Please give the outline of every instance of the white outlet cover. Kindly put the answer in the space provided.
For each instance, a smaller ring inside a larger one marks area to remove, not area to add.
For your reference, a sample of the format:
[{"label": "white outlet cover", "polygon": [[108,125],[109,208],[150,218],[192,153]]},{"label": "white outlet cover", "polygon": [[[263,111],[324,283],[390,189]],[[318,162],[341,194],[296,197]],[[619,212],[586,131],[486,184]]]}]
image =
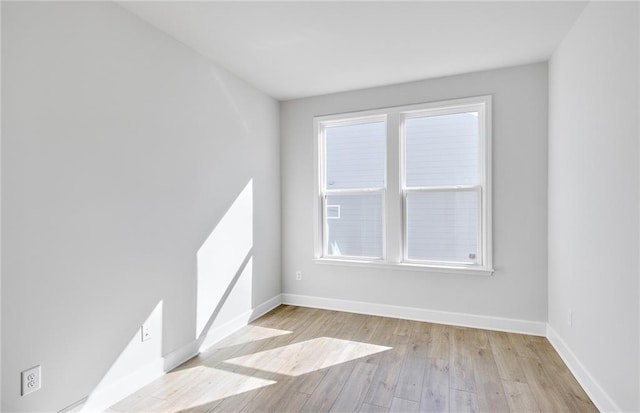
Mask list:
[{"label": "white outlet cover", "polygon": [[41,387],[41,366],[39,365],[21,372],[21,384],[22,382],[21,391],[21,395],[24,396],[35,391],[39,390]]},{"label": "white outlet cover", "polygon": [[150,323],[146,323],[142,325],[141,330],[141,341],[144,342],[151,339],[152,338],[151,329]]}]

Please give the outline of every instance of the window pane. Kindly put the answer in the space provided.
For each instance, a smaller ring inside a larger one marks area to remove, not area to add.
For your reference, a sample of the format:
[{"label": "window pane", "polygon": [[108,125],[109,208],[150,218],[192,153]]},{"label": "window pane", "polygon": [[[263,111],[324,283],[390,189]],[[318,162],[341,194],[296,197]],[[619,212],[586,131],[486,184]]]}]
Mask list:
[{"label": "window pane", "polygon": [[408,259],[413,260],[443,261],[470,264],[481,264],[478,248],[479,242],[477,233],[478,217],[479,193],[475,191],[443,191],[441,192],[409,192],[406,199],[407,227],[407,251]]},{"label": "window pane", "polygon": [[405,119],[405,141],[406,183],[407,187],[423,186],[477,185],[479,181],[478,172],[478,113],[474,112]]},{"label": "window pane", "polygon": [[326,128],[326,189],[384,188],[385,176],[385,157],[386,123],[380,121],[355,125],[330,127]]},{"label": "window pane", "polygon": [[350,195],[327,195],[325,204],[334,207],[339,206],[340,213],[339,218],[327,219],[325,223],[325,249],[327,256],[344,256],[378,258],[382,258],[383,232],[383,194],[354,194]]}]

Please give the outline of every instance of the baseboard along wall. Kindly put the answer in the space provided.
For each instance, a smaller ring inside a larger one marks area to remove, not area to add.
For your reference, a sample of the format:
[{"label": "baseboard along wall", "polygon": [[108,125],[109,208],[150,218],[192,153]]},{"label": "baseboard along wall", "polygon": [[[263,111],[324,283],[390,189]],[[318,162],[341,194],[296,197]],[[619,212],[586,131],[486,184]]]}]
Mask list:
[{"label": "baseboard along wall", "polygon": [[542,336],[546,336],[546,323],[533,321],[487,316],[432,310],[410,307],[337,299],[289,294],[282,294],[282,303],[292,305],[372,315],[459,326]]},{"label": "baseboard along wall", "polygon": [[547,325],[547,333],[546,337],[572,373],[576,379],[596,406],[602,412],[621,412],[623,411],[604,390],[602,387],[575,355],[554,329],[549,325]]},{"label": "baseboard along wall", "polygon": [[108,386],[96,389],[92,394],[59,411],[58,413],[76,413],[101,412],[170,371],[199,354],[204,349],[227,337],[238,330],[281,304],[281,295],[278,295],[243,313],[229,321],[208,331],[207,335],[202,340],[195,340],[137,370]]},{"label": "baseboard along wall", "polygon": [[548,337],[547,338],[597,407],[604,412],[616,412],[621,410],[574,354],[553,328],[544,322],[432,310],[402,306],[283,293],[272,298],[227,322],[210,330],[204,339],[191,342],[125,377],[107,388],[102,389],[62,410],[61,413],[91,412],[104,410],[195,356],[201,351],[215,344],[281,304],[388,317],[443,324]]},{"label": "baseboard along wall", "polygon": [[560,337],[547,322],[542,322],[460,313],[431,310],[418,308],[318,297],[290,294],[284,293],[282,297],[282,303],[290,305],[389,317],[475,328],[515,333],[546,337],[599,410],[603,412],[618,412],[622,411],[584,366]]}]

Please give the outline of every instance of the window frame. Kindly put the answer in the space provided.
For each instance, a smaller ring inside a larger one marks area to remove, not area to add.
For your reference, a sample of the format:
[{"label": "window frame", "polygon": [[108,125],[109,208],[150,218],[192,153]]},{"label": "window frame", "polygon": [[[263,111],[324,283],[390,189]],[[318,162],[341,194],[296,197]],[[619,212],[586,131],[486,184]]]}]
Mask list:
[{"label": "window frame", "polygon": [[[448,273],[488,275],[493,274],[492,227],[492,164],[491,160],[492,146],[492,95],[479,96],[354,112],[350,112],[314,117],[314,222],[314,263],[415,270]],[[413,117],[420,117],[427,113],[431,116],[477,111],[479,120],[478,133],[478,170],[479,185],[468,186],[452,185],[451,190],[469,190],[476,187],[480,197],[478,227],[478,248],[481,260],[479,264],[452,263],[443,261],[408,260],[406,201],[407,193],[419,190],[434,190],[430,187],[407,189],[405,183],[404,136],[404,121]],[[327,256],[323,239],[325,229],[323,189],[325,174],[324,167],[325,157],[324,144],[326,127],[364,123],[376,118],[385,119],[387,128],[386,141],[385,182],[383,197],[383,244],[382,259],[372,259],[361,257]]]},{"label": "window frame", "polygon": [[[385,134],[385,158],[383,174],[384,182],[382,187],[370,188],[334,189],[327,188],[325,163],[320,160],[326,159],[326,128],[331,127],[349,126],[368,123],[383,122],[387,127],[387,117],[383,114],[368,114],[364,116],[324,120],[316,123],[314,118],[314,129],[316,133],[318,156],[316,156],[316,182],[320,205],[316,202],[316,216],[320,221],[320,230],[316,229],[316,258],[357,261],[362,260],[369,262],[386,262],[386,229],[387,225],[386,214],[386,192],[387,182],[386,139]],[[382,194],[382,249],[380,257],[349,256],[348,255],[332,256],[327,253],[328,246],[325,237],[327,230],[329,218],[326,213],[327,197],[331,195],[357,195],[360,194]]]},{"label": "window frame", "polygon": [[[490,104],[490,97],[480,97],[476,103],[464,103],[460,100],[444,102],[440,102],[436,105],[426,104],[421,109],[403,110],[399,112],[400,156],[401,154],[400,169],[402,204],[402,229],[403,233],[402,256],[402,262],[420,265],[435,265],[473,267],[485,267],[486,262],[491,269],[491,251],[487,248],[489,236],[484,229],[491,217],[485,217],[486,213],[491,211],[486,194],[491,192],[487,188],[487,164],[491,164],[486,154],[487,142],[487,108]],[[474,185],[453,185],[408,187],[406,183],[406,162],[404,158],[406,150],[405,122],[409,119],[457,114],[477,111],[478,115],[478,183]],[[476,252],[480,259],[480,264],[469,264],[436,260],[418,260],[409,258],[407,203],[407,198],[410,193],[423,193],[426,192],[475,192],[480,199],[477,219],[476,234],[478,241]],[[444,106],[440,103],[450,103]]]}]

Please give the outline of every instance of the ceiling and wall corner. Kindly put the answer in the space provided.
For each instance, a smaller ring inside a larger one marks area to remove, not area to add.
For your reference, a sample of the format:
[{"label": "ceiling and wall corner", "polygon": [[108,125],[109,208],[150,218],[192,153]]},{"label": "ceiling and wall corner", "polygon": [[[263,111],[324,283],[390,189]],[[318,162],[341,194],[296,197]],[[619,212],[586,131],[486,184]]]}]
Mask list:
[{"label": "ceiling and wall corner", "polygon": [[147,2],[124,2],[120,5],[278,100],[285,100],[367,88],[538,62],[547,61],[584,7],[587,2],[437,2]]}]

